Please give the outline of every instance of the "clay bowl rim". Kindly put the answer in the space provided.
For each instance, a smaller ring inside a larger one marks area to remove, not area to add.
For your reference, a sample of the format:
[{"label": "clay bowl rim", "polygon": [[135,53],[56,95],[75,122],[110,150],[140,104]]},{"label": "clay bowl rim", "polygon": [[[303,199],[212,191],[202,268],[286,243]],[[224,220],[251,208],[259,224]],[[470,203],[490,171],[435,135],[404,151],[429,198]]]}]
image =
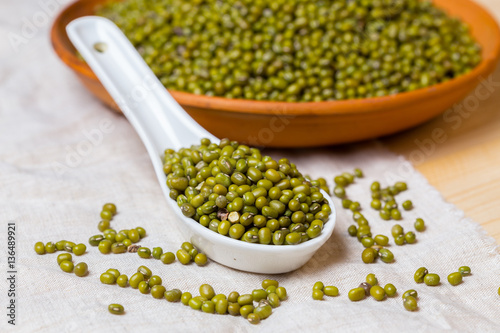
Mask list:
[{"label": "clay bowl rim", "polygon": [[[446,95],[463,87],[474,86],[477,80],[483,75],[491,73],[495,68],[500,57],[500,28],[497,22],[490,12],[472,0],[456,0],[443,6],[446,1],[441,0],[436,6],[446,11],[448,4],[463,8],[459,2],[466,3],[473,7],[478,15],[483,20],[476,20],[472,22],[467,21],[474,36],[474,28],[477,24],[490,25],[496,28],[491,33],[488,47],[480,43],[482,50],[482,61],[470,72],[446,82],[409,92],[405,92],[388,96],[337,101],[305,102],[287,102],[261,101],[241,99],[230,99],[222,97],[213,97],[178,91],[169,90],[173,97],[183,106],[229,112],[239,114],[246,114],[267,116],[273,115],[272,111],[279,110],[285,115],[298,116],[304,116],[313,115],[318,116],[351,115],[376,112],[393,109],[417,102],[423,99],[434,98],[440,95]],[[65,29],[64,21],[68,12],[76,6],[81,5],[81,1],[76,1],[65,7],[57,16],[51,28],[51,40],[53,48],[60,59],[69,67],[77,73],[91,80],[99,82],[98,79],[88,66],[76,56],[76,51],[69,41]],[[75,16],[74,19],[82,16]]]}]

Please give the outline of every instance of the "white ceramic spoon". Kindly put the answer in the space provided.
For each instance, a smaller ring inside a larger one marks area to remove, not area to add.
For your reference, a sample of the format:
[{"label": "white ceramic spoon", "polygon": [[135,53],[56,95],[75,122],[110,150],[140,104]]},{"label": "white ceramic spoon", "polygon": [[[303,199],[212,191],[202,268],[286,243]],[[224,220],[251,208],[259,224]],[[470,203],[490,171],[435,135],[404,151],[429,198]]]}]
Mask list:
[{"label": "white ceramic spoon", "polygon": [[89,16],[75,19],[66,27],[69,38],[115,101],[139,135],[148,151],[160,185],[168,202],[182,224],[181,228],[189,240],[212,260],[233,268],[250,272],[272,274],[283,273],[295,270],[305,264],[330,237],[335,226],[336,214],[333,204],[327,194],[322,192],[332,208],[332,213],[320,236],[301,244],[293,246],[281,246],[253,244],[223,236],[204,227],[195,221],[184,216],[174,200],[170,199],[162,162],[163,151],[167,148],[177,149],[199,143],[201,138],[208,138],[215,142],[220,141],[204,129],[190,117],[172,97],[158,80],[133,46],[114,23],[102,17]]}]

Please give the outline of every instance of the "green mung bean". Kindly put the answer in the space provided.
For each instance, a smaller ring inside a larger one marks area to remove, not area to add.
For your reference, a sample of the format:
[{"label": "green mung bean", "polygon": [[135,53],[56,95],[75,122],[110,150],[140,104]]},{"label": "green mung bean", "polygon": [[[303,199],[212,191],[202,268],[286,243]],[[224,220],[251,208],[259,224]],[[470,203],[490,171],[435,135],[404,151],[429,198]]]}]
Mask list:
[{"label": "green mung bean", "polygon": [[108,220],[108,221],[112,219],[113,217],[113,213],[108,210],[102,210],[100,214],[100,217],[104,220]]},{"label": "green mung bean", "polygon": [[124,243],[120,243],[116,242],[118,243],[113,243],[111,247],[111,252],[115,254],[118,254],[127,252],[127,248],[128,248]]},{"label": "green mung bean", "polygon": [[249,305],[244,305],[240,307],[240,314],[242,317],[246,319],[247,318],[249,314],[253,313],[254,309],[255,309],[253,305],[247,304]]},{"label": "green mung bean", "polygon": [[268,293],[263,289],[254,289],[252,292],[252,296],[254,301],[258,302],[263,299],[265,299],[268,297]]},{"label": "green mung bean", "polygon": [[105,239],[101,241],[100,240],[98,247],[99,251],[104,254],[107,254],[111,252],[112,242],[110,241],[111,240]]},{"label": "green mung bean", "polygon": [[349,235],[353,237],[355,237],[357,235],[357,231],[358,231],[356,226],[355,225],[351,225],[350,227],[349,225],[348,231]]},{"label": "green mung bean", "polygon": [[324,286],[323,282],[319,281],[315,282],[313,286],[313,290],[321,290],[321,292],[324,288]]},{"label": "green mung bean", "polygon": [[359,287],[357,288],[351,289],[348,293],[348,298],[352,301],[358,301],[363,300],[366,296],[365,289]]},{"label": "green mung bean", "polygon": [[200,300],[196,298],[191,298],[188,302],[189,306],[193,309],[196,310],[200,310],[202,306],[203,302]]},{"label": "green mung bean", "polygon": [[321,290],[317,289],[313,289],[312,294],[312,298],[315,300],[323,300],[324,292]]},{"label": "green mung bean", "polygon": [[158,285],[154,285],[152,286],[150,291],[153,298],[160,299],[161,299],[165,296],[166,288],[163,286],[159,284]]},{"label": "green mung bean", "polygon": [[53,242],[49,242],[45,244],[45,252],[48,253],[55,253],[57,250],[56,246]]},{"label": "green mung bean", "polygon": [[365,248],[367,249],[363,250],[361,257],[362,257],[362,261],[365,263],[373,263],[375,260],[377,256],[377,251],[372,248]]},{"label": "green mung bean", "polygon": [[455,286],[461,283],[463,279],[463,277],[461,273],[459,272],[455,272],[450,274],[449,274],[447,278],[449,283],[454,286]]},{"label": "green mung bean", "polygon": [[440,281],[440,279],[439,275],[433,273],[429,273],[425,275],[424,279],[424,283],[429,286],[435,286],[439,285]]},{"label": "green mung bean", "polygon": [[239,316],[240,314],[241,306],[237,303],[229,303],[228,305],[228,309],[227,309],[229,314],[233,316]]},{"label": "green mung bean", "polygon": [[98,230],[102,232],[110,228],[110,221],[106,219],[102,220],[98,223]]},{"label": "green mung bean", "polygon": [[324,294],[327,296],[338,296],[339,292],[338,288],[334,286],[325,286],[323,290]]},{"label": "green mung bean", "polygon": [[66,242],[65,240],[61,240],[61,241],[56,242],[56,248],[59,252],[60,251],[64,250],[64,246]]},{"label": "green mung bean", "polygon": [[[181,298],[180,299],[182,304],[187,305],[185,306],[189,305],[189,301],[192,297],[192,294],[188,292],[185,292],[181,294]],[[173,291],[179,289],[174,289],[170,291],[168,296],[167,298],[167,293],[165,296],[168,301],[173,302],[175,301],[176,297],[177,291]]]},{"label": "green mung bean", "polygon": [[161,277],[157,276],[158,275],[154,275],[150,277],[148,281],[149,286],[152,287],[156,285],[160,285],[162,284],[162,280]]},{"label": "green mung bean", "polygon": [[405,291],[402,296],[402,298],[403,300],[408,297],[411,296],[415,298],[419,297],[418,296],[418,292],[416,290],[412,289]]},{"label": "green mung bean", "polygon": [[142,265],[138,267],[137,272],[142,274],[143,275],[145,279],[149,279],[152,275],[152,270],[147,267],[143,265]]},{"label": "green mung bean", "polygon": [[150,291],[150,287],[147,281],[141,281],[140,283],[139,281],[138,287],[139,291],[143,294],[148,294]]},{"label": "green mung bean", "polygon": [[111,269],[113,268],[109,269],[105,272],[107,273],[111,273],[109,274],[115,275],[113,276],[117,279],[121,274],[120,273],[117,269]]},{"label": "green mung bean", "polygon": [[383,235],[376,235],[374,238],[375,243],[378,245],[383,246],[387,246],[389,241],[389,238],[387,236]]},{"label": "green mung bean", "polygon": [[227,298],[230,303],[237,303],[238,301],[238,299],[240,295],[238,292],[234,291],[230,293],[229,294]]},{"label": "green mung bean", "polygon": [[182,301],[183,304],[186,305],[192,297],[190,293],[187,292],[183,294],[179,289],[173,289],[164,292],[164,296],[167,301],[171,302],[175,302]]},{"label": "green mung bean", "polygon": [[424,281],[424,276],[428,274],[428,270],[424,267],[420,267],[415,273],[414,275],[414,279],[416,283],[423,283]]},{"label": "green mung bean", "polygon": [[242,305],[241,306],[253,304],[253,296],[250,294],[242,294],[244,295],[240,295],[237,300],[238,304]]},{"label": "green mung bean", "polygon": [[103,205],[102,210],[105,210],[111,212],[114,216],[117,212],[117,209],[115,204],[111,203],[107,203]]},{"label": "green mung bean", "polygon": [[391,232],[392,235],[395,239],[397,236],[404,235],[404,229],[398,224],[396,224],[392,227]]},{"label": "green mung bean", "polygon": [[260,305],[254,309],[254,314],[258,315],[261,320],[263,320],[269,317],[272,313],[272,307],[269,305]]},{"label": "green mung bean", "polygon": [[384,288],[381,287],[377,285],[374,285],[370,290],[370,294],[372,297],[378,301],[382,301],[385,298],[386,294]]},{"label": "green mung bean", "polygon": [[69,273],[73,272],[74,266],[73,262],[66,260],[65,260],[61,262],[59,266],[60,266],[61,270],[63,270],[65,272]]},{"label": "green mung bean", "polygon": [[138,272],[131,276],[129,280],[129,284],[133,289],[137,289],[139,285],[140,282],[144,281],[145,278],[144,275]]},{"label": "green mung bean", "polygon": [[278,296],[281,301],[285,300],[287,297],[287,292],[285,288],[283,287],[280,287],[276,288],[275,292]]},{"label": "green mung bean", "polygon": [[163,249],[160,247],[155,247],[154,249],[153,247],[152,256],[154,258],[160,260],[163,253]]},{"label": "green mung bean", "polygon": [[204,284],[200,286],[199,291],[201,296],[207,298],[207,299],[211,299],[215,296],[215,292],[213,288],[213,287],[208,284]]},{"label": "green mung bean", "polygon": [[165,252],[160,256],[160,260],[161,260],[163,264],[170,264],[174,262],[175,260],[175,255],[171,252]]},{"label": "green mung bean", "polygon": [[378,251],[378,255],[381,259],[382,261],[386,263],[390,263],[394,261],[394,257],[393,253],[389,250],[385,248],[383,248]]},{"label": "green mung bean", "polygon": [[405,244],[406,242],[405,237],[404,235],[401,235],[397,236],[394,240],[395,244],[399,246],[401,246]]},{"label": "green mung bean", "polygon": [[119,286],[123,288],[127,286],[128,282],[128,276],[124,274],[121,274],[116,280],[116,282]]},{"label": "green mung bean", "polygon": [[92,246],[98,246],[101,240],[105,239],[103,235],[99,234],[100,235],[95,235],[89,238],[89,244]]},{"label": "green mung bean", "polygon": [[146,236],[146,230],[144,228],[140,227],[138,227],[134,228],[138,231],[140,237],[143,238]]},{"label": "green mung bean", "polygon": [[417,302],[415,298],[411,296],[409,296],[405,298],[403,302],[405,309],[409,311],[413,311],[417,310],[418,307]]},{"label": "green mung bean", "polygon": [[397,289],[394,285],[389,283],[384,286],[384,291],[385,289],[386,294],[388,297],[392,297],[396,294],[397,290]]},{"label": "green mung bean", "polygon": [[187,251],[183,249],[179,249],[176,254],[177,255],[177,259],[181,264],[186,265],[190,263],[191,261],[191,257]]},{"label": "green mung bean", "polygon": [[151,250],[149,248],[145,247],[141,247],[137,250],[137,255],[138,253],[139,257],[147,259],[151,257]]},{"label": "green mung bean", "polygon": [[414,232],[410,231],[411,232],[407,232],[404,237],[405,237],[405,241],[409,244],[411,244],[415,243],[416,239],[416,236]]},{"label": "green mung bean", "polygon": [[106,272],[101,274],[100,279],[101,283],[106,284],[113,284],[115,283],[117,278],[116,277],[115,275],[111,273]]},{"label": "green mung bean", "polygon": [[120,315],[124,313],[124,307],[122,305],[118,304],[111,304],[108,306],[108,310],[111,314]]},{"label": "green mung bean", "polygon": [[57,260],[58,265],[59,265],[64,261],[72,261],[72,255],[69,253],[62,253],[58,255]]},{"label": "green mung bean", "polygon": [[462,274],[463,276],[467,276],[471,274],[471,270],[470,267],[466,266],[461,266],[458,270],[458,272]]},{"label": "green mung bean", "polygon": [[208,260],[206,255],[203,253],[198,253],[194,258],[194,262],[199,266],[203,266],[207,264]]},{"label": "green mung bean", "polygon": [[378,284],[378,281],[375,275],[376,274],[371,273],[366,276],[366,282],[373,286],[374,286]]},{"label": "green mung bean", "polygon": [[418,217],[414,223],[415,230],[419,232],[423,232],[424,231],[426,227],[425,228],[425,223],[423,219],[419,218]]},{"label": "green mung bean", "polygon": [[74,266],[74,271],[75,275],[80,276],[78,277],[82,277],[86,275],[87,275],[88,271],[88,266],[86,263],[82,262]]},{"label": "green mung bean", "polygon": [[[271,293],[267,296],[267,300],[268,300],[270,305],[274,308],[275,308],[280,306],[280,300],[279,296],[275,293]],[[253,299],[256,301],[257,301],[255,298]]]},{"label": "green mung bean", "polygon": [[37,254],[41,255],[46,253],[45,244],[44,246],[43,242],[38,242],[34,244],[34,249]]}]

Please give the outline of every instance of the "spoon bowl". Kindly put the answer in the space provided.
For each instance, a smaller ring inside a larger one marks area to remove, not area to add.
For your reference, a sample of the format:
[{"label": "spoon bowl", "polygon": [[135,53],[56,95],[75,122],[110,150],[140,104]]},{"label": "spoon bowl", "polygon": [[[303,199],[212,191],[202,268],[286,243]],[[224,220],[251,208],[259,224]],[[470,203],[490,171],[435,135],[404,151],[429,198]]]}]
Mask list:
[{"label": "spoon bowl", "polygon": [[184,216],[174,200],[170,199],[162,159],[165,148],[179,149],[199,142],[203,137],[218,142],[217,138],[208,132],[191,118],[164,88],[132,45],[115,24],[105,18],[89,16],[76,19],[69,24],[66,29],[70,39],[137,132],[146,147],[162,190],[169,204],[182,224],[181,228],[189,240],[212,260],[229,267],[249,272],[275,274],[292,271],[304,265],[330,237],[335,226],[336,214],[335,209],[328,194],[322,191],[332,210],[329,221],[325,223],[323,231],[318,237],[297,245],[281,246],[248,243],[221,235],[204,227],[194,220]]}]

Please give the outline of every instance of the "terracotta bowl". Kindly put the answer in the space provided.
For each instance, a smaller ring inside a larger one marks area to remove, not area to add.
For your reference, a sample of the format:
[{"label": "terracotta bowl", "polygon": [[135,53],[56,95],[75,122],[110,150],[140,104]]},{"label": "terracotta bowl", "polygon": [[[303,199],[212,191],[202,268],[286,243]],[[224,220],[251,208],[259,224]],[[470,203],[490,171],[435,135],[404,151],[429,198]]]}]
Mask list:
[{"label": "terracotta bowl", "polygon": [[[464,98],[484,79],[495,70],[500,53],[500,28],[490,13],[471,0],[434,0],[435,5],[445,10],[451,15],[460,18],[471,26],[472,34],[481,45],[483,60],[474,70],[467,74],[447,82],[411,92],[403,93],[391,96],[355,100],[302,103],[254,101],[248,100],[201,96],[183,92],[170,91],[173,96],[195,120],[217,137],[226,137],[253,145],[273,147],[302,147],[338,144],[368,139],[390,134],[416,126],[436,116]],[[75,72],[86,88],[111,108],[118,111],[118,108],[88,66],[76,56],[76,52],[66,34],[65,26],[75,18],[93,14],[97,6],[108,0],[80,0],[70,5],[61,12],[54,22],[51,32],[52,45],[60,58]]]}]

